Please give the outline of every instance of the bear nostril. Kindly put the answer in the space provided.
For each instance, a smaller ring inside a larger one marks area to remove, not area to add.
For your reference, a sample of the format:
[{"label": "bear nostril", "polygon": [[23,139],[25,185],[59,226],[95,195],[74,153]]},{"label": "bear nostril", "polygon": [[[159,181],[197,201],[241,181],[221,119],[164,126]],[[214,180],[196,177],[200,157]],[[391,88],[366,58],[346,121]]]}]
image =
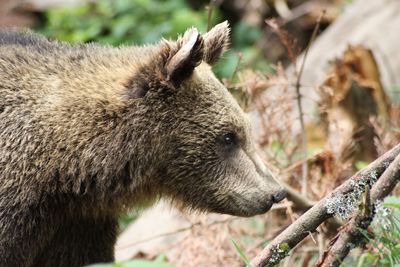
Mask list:
[{"label": "bear nostril", "polygon": [[281,190],[277,191],[277,192],[273,194],[272,199],[272,200],[274,203],[278,203],[279,202],[285,198],[287,194],[285,190]]}]

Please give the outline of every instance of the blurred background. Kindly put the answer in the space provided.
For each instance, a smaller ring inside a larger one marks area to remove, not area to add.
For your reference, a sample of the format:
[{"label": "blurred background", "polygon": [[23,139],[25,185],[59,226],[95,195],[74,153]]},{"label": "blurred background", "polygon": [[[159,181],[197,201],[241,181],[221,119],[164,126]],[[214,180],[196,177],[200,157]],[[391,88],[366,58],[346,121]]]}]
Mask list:
[{"label": "blurred background", "polygon": [[[175,38],[191,26],[195,26],[202,31],[206,31],[208,22],[212,25],[227,19],[232,27],[232,48],[225,56],[225,60],[217,69],[217,73],[222,77],[230,77],[233,73],[240,53],[242,57],[241,67],[248,66],[265,71],[270,68],[269,62],[275,62],[280,61],[287,65],[289,59],[285,49],[279,39],[265,23],[266,19],[279,17],[281,21],[296,40],[298,50],[303,50],[309,40],[318,16],[324,8],[327,12],[321,24],[321,30],[327,27],[339,14],[345,6],[347,1],[341,0],[311,1],[295,0],[285,1],[265,0],[235,0],[231,1],[179,0],[168,1],[158,0],[100,0],[96,1],[62,0],[0,0],[0,25],[7,25],[31,27],[40,32],[50,37],[70,42],[87,42],[94,41],[113,45],[130,44],[141,44],[157,42],[161,37]],[[208,7],[212,7],[212,17],[208,19]]]},{"label": "blurred background", "polygon": [[[174,39],[188,28],[194,26],[203,32],[221,21],[228,20],[232,29],[230,48],[214,68],[216,74],[248,113],[253,124],[255,140],[266,164],[292,192],[287,199],[265,215],[247,219],[213,214],[182,214],[164,202],[146,211],[135,210],[120,219],[121,235],[116,246],[116,257],[118,261],[132,260],[124,264],[103,266],[243,266],[243,262],[254,257],[265,245],[316,202],[359,170],[400,141],[400,40],[398,32],[400,28],[400,1],[392,0],[150,0],[0,0],[0,27],[10,26],[27,27],[50,38],[72,43],[95,42],[113,46],[155,43],[162,38]],[[398,188],[378,208],[377,216],[371,227],[367,229],[369,244],[361,249],[357,249],[343,262],[342,266],[400,266],[400,201]],[[321,225],[318,230],[300,243],[280,266],[314,266],[321,257],[329,242],[349,215],[345,209],[338,217]]]}]

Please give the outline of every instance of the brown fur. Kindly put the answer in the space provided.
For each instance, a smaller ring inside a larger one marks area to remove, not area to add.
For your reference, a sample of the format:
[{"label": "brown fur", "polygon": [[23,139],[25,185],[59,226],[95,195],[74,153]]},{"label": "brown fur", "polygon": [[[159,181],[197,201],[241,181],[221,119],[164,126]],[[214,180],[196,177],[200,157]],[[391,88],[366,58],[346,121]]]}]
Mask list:
[{"label": "brown fur", "polygon": [[[247,119],[229,93],[213,75],[209,65],[200,61],[216,62],[226,46],[229,30],[225,22],[203,37],[193,28],[176,42],[164,41],[152,46],[111,48],[92,44],[72,45],[50,41],[31,33],[12,30],[0,31],[0,266],[81,266],[90,263],[113,260],[113,249],[117,232],[117,218],[126,208],[148,205],[160,197],[165,197],[180,205],[194,209],[248,216],[267,211],[273,203],[283,198],[279,185],[267,174],[254,152]],[[232,133],[235,142],[226,141],[226,133]],[[210,43],[219,47],[209,48]]]}]

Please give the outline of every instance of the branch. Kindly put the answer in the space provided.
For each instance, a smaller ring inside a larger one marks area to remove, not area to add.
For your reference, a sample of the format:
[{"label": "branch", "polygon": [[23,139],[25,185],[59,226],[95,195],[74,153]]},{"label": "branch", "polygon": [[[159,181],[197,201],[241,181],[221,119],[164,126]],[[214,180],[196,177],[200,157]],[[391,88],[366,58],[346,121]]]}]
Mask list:
[{"label": "branch", "polygon": [[390,164],[400,153],[400,144],[399,144],[367,166],[367,167],[358,172],[336,189],[301,216],[300,218],[287,228],[264,248],[262,252],[252,260],[252,266],[256,267],[267,266],[273,266],[279,263],[281,259],[287,256],[290,250],[293,248],[311,232],[314,232],[319,225],[326,220],[336,214],[346,217],[352,210],[357,203],[357,199],[363,192],[366,185],[372,185],[378,177],[380,177],[385,170]]},{"label": "branch", "polygon": [[[316,37],[320,27],[321,21],[326,11],[323,11],[320,15],[318,19],[310,40],[305,50],[303,59],[301,64],[300,69],[296,74],[297,77],[295,89],[296,89],[296,99],[297,105],[299,112],[299,119],[301,130],[301,141],[302,151],[305,158],[307,157],[307,133],[305,127],[304,114],[301,102],[301,95],[300,91],[301,83],[301,79],[305,64],[308,53],[309,50]],[[302,165],[302,182],[301,193],[305,196],[307,195],[308,181],[307,176],[308,178],[308,165],[306,161]]]},{"label": "branch", "polygon": [[314,202],[310,200],[304,196],[299,193],[289,185],[285,183],[281,182],[282,185],[287,193],[287,197],[286,198],[293,203],[293,209],[296,211],[305,211],[312,207],[316,202]]},{"label": "branch", "polygon": [[212,17],[213,9],[214,9],[216,4],[216,0],[210,0],[209,4],[206,8],[208,12],[207,25],[207,32],[210,31],[210,30],[212,26]]},{"label": "branch", "polygon": [[[192,223],[188,226],[179,228],[176,229],[168,232],[165,232],[144,238],[145,239],[138,240],[120,245],[117,244],[116,247],[118,250],[129,249],[136,246],[137,245],[148,242],[161,237],[169,236],[173,235],[190,230],[192,230],[194,227],[201,226],[205,228],[208,228],[213,225],[229,223],[230,222],[241,219],[241,217],[231,217],[224,219],[220,220],[216,220],[207,224],[201,221],[199,221]],[[288,208],[288,204],[276,204],[272,206],[270,210],[275,210],[284,209]]]},{"label": "branch", "polygon": [[[366,241],[359,229],[366,229],[372,221],[374,215],[372,211],[372,214],[363,214],[364,216],[359,215],[352,219],[344,229],[332,240],[330,249],[326,252],[318,265],[320,267],[331,267],[339,266],[354,245],[363,246]],[[374,204],[377,200],[381,200],[389,194],[400,180],[400,155],[398,155],[385,171],[377,182],[372,188],[370,196],[370,203]],[[366,209],[372,208],[370,207],[366,205]]]}]

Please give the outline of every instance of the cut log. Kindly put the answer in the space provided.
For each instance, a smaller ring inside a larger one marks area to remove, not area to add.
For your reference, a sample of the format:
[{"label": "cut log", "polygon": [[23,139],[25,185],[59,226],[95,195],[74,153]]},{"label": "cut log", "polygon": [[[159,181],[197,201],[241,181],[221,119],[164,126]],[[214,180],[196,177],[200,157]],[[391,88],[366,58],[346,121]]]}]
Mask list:
[{"label": "cut log", "polygon": [[[370,0],[358,0],[349,5],[342,15],[323,33],[318,37],[310,49],[307,58],[303,75],[301,80],[303,85],[307,85],[302,90],[303,94],[312,97],[319,97],[309,86],[317,86],[323,83],[328,68],[331,61],[341,56],[347,47],[361,45],[373,51],[378,67],[383,87],[391,94],[394,87],[400,84],[400,56],[398,31],[400,27],[400,1],[394,0],[384,0],[380,1]],[[315,106],[314,102],[306,99],[303,105],[307,111],[311,111]]]},{"label": "cut log", "polygon": [[320,96],[320,107],[322,120],[325,127],[329,149],[335,153],[337,159],[343,162],[349,162],[354,165],[357,161],[364,161],[369,162],[378,157],[378,151],[373,141],[376,135],[374,128],[370,121],[371,117],[379,117],[380,120],[387,121],[389,116],[390,102],[388,97],[384,91],[380,79],[378,67],[373,55],[372,51],[361,46],[352,47],[351,45],[345,52],[342,58],[334,62],[325,82],[321,87]]}]

